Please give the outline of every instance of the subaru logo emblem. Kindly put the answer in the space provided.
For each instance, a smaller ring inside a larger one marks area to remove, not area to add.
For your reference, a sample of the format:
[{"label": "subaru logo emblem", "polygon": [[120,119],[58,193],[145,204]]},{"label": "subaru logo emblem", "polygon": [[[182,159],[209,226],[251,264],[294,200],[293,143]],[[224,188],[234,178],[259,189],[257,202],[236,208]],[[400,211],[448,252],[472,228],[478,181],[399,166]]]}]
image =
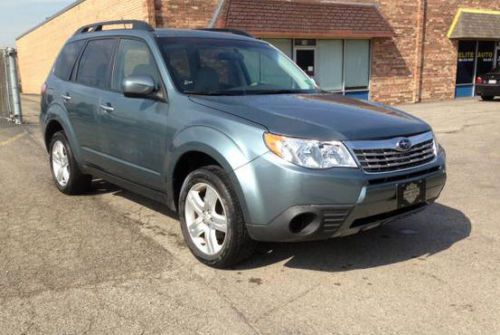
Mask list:
[{"label": "subaru logo emblem", "polygon": [[412,145],[411,141],[408,138],[404,138],[400,140],[399,141],[396,146],[396,150],[403,152],[407,151],[411,149]]}]

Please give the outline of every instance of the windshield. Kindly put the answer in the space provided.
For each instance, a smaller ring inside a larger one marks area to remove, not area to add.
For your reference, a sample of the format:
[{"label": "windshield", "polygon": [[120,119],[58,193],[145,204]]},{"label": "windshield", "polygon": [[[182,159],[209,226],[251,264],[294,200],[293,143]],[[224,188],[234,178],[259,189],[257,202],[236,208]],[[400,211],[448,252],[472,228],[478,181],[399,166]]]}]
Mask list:
[{"label": "windshield", "polygon": [[183,93],[188,94],[211,95],[239,95],[262,94],[310,93],[319,91],[313,80],[302,72],[292,61],[276,49],[262,42],[244,41],[229,39],[186,38],[159,38],[159,45],[166,64],[177,88]]}]

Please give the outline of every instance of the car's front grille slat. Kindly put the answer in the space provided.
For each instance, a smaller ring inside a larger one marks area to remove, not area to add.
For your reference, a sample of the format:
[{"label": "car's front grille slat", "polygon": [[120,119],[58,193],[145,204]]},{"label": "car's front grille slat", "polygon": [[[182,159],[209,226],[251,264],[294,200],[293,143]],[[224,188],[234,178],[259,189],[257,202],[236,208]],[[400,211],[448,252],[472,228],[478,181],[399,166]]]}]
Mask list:
[{"label": "car's front grille slat", "polygon": [[377,158],[361,158],[359,159],[360,163],[376,163],[381,160],[385,161],[386,162],[398,161],[402,160],[415,158],[420,156],[429,154],[433,154],[433,148],[431,147],[424,150],[416,152],[414,152],[404,156],[400,155],[394,156],[396,155],[388,156],[377,156]]},{"label": "car's front grille slat", "polygon": [[412,159],[401,159],[400,161],[391,163],[392,162],[382,161],[382,160],[375,162],[362,164],[363,167],[372,168],[372,169],[385,168],[396,168],[404,165],[417,163],[434,157],[434,153],[430,153],[425,155],[424,156]]},{"label": "car's front grille slat", "polygon": [[[399,155],[402,153],[398,151],[393,149],[387,149],[389,148],[385,149],[363,149],[357,150],[355,151],[360,151],[363,155],[368,156],[388,156]],[[423,142],[415,145],[407,152],[405,153],[412,153],[416,151],[420,150],[424,147],[432,147],[434,141],[430,140],[429,141]]]},{"label": "car's front grille slat", "polygon": [[407,151],[399,151],[394,148],[356,148],[353,150],[362,168],[367,172],[372,173],[391,172],[419,166],[430,162],[435,159],[434,144],[434,139],[428,139],[415,144]]}]

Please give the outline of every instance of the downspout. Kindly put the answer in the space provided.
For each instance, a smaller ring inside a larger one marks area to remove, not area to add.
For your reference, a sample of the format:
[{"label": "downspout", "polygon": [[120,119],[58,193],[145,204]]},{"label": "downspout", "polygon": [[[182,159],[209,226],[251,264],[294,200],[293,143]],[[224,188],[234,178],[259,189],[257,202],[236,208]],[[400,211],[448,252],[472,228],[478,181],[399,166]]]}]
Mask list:
[{"label": "downspout", "polygon": [[219,0],[218,4],[210,22],[208,27],[211,28],[215,28],[218,19],[224,7],[226,1],[224,0]]},{"label": "downspout", "polygon": [[8,87],[11,107],[14,120],[16,124],[22,124],[22,113],[20,95],[20,90],[17,71],[17,65],[16,61],[17,51],[12,48],[6,48],[5,51],[5,60],[8,65]]},{"label": "downspout", "polygon": [[414,91],[413,102],[416,103],[421,102],[422,98],[423,76],[424,61],[425,51],[426,27],[427,5],[427,0],[419,0],[418,4],[416,44],[414,76]]}]

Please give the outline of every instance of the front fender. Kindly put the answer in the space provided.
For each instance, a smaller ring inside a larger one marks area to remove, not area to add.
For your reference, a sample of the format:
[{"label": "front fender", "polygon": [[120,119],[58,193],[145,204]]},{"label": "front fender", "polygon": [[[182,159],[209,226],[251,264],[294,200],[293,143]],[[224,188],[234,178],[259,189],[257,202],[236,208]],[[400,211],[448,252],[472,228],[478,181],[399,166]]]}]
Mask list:
[{"label": "front fender", "polygon": [[171,152],[175,153],[170,160],[171,163],[176,163],[180,157],[186,153],[192,151],[198,151],[209,155],[215,159],[228,171],[234,170],[246,164],[253,158],[250,152],[236,142],[230,137],[219,130],[208,126],[192,126],[185,129],[176,136],[172,144],[172,148]]},{"label": "front fender", "polygon": [[[262,136],[263,131],[253,127],[239,127],[238,136],[231,136],[216,128],[209,126],[200,126],[191,126],[179,132],[172,142],[170,153],[166,164],[168,193],[171,197],[174,193],[173,180],[174,171],[177,164],[183,155],[192,152],[200,152],[210,156],[226,171],[234,187],[240,201],[245,218],[249,217],[244,199],[242,188],[239,181],[234,173],[235,170],[249,163],[254,159],[267,152],[267,148],[263,145]],[[251,143],[257,139],[259,143]]]}]

